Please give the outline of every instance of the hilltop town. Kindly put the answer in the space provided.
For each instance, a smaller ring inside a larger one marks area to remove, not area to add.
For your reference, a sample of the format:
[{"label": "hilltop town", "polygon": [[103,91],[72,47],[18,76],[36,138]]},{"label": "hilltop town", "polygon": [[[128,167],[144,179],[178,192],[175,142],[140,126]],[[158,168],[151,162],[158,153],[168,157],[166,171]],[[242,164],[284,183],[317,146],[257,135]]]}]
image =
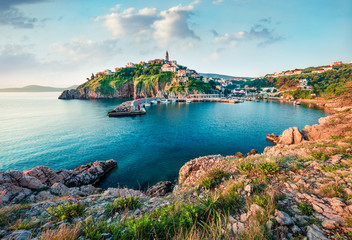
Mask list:
[{"label": "hilltop town", "polygon": [[147,61],[143,61],[136,63],[129,62],[123,67],[116,67],[114,72],[109,69],[92,75],[87,81],[74,90],[64,91],[60,98],[64,99],[77,98],[114,98],[159,97],[183,98],[188,97],[202,97],[206,98],[219,97],[225,97],[229,98],[236,97],[275,98],[288,99],[312,99],[322,96],[334,96],[341,95],[350,88],[344,84],[344,74],[352,69],[352,63],[345,64],[340,61],[334,62],[326,66],[310,67],[303,69],[293,69],[279,73],[277,72],[260,77],[248,78],[232,77],[234,78],[209,77],[205,74],[200,74],[195,70],[178,64],[176,60],[171,60],[167,50],[164,59],[160,58]]}]

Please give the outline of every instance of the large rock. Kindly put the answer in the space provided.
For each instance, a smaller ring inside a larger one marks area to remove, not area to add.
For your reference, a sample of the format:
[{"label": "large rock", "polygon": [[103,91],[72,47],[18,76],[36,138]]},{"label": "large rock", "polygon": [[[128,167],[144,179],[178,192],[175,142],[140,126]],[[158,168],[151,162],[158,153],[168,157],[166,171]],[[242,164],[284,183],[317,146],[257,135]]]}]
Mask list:
[{"label": "large rock", "polygon": [[146,191],[146,195],[152,197],[159,197],[164,196],[169,193],[171,192],[171,188],[172,184],[170,181],[161,181],[163,182],[158,182],[158,183],[151,187]]},{"label": "large rock", "polygon": [[281,225],[287,225],[285,226],[292,225],[294,224],[294,222],[290,216],[286,213],[282,211],[276,210],[275,211],[276,221]]},{"label": "large rock", "polygon": [[112,169],[116,167],[117,166],[117,162],[111,159],[112,160],[104,161],[98,161],[84,165],[81,166],[71,171],[71,172],[64,171],[60,172],[70,178],[64,178],[63,182],[66,186],[71,187],[77,187],[90,184],[94,184],[103,176]]},{"label": "large rock", "polygon": [[[25,199],[35,201],[39,201],[54,198],[52,194],[59,195],[85,196],[100,191],[91,185],[102,179],[100,178],[117,165],[116,161],[112,160],[107,161],[98,161],[81,166],[73,170],[66,170],[66,169],[55,171],[53,169],[43,166],[39,166],[27,171],[20,171],[0,172],[0,205],[4,205],[17,202]],[[42,192],[37,193],[39,189]],[[49,190],[43,192],[43,190]]]},{"label": "large rock", "polygon": [[296,144],[300,143],[304,141],[304,137],[301,131],[296,127],[290,127],[289,129],[285,130],[281,136],[279,136],[279,139],[278,144],[283,144],[287,145]]},{"label": "large rock", "polygon": [[10,234],[4,238],[2,239],[5,240],[26,240],[30,239],[31,235],[32,235],[32,231],[28,230],[19,230],[15,231]]},{"label": "large rock", "polygon": [[311,225],[313,226],[308,226],[307,231],[307,236],[308,240],[328,240],[328,238],[326,238],[323,231],[315,225]]}]

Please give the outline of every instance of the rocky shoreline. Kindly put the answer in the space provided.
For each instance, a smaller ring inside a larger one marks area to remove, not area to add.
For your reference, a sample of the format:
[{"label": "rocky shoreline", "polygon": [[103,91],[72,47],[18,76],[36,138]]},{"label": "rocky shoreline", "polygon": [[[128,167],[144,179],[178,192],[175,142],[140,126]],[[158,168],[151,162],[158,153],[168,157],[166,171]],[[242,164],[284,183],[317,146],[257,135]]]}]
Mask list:
[{"label": "rocky shoreline", "polygon": [[[217,212],[224,214],[217,225],[212,227],[219,230],[216,234],[208,230],[188,230],[190,235],[180,234],[189,239],[311,239],[317,240],[334,239],[352,239],[352,107],[334,108],[335,113],[319,120],[319,124],[308,126],[301,130],[295,127],[286,130],[279,136],[271,134],[266,137],[276,144],[267,148],[260,154],[253,150],[246,155],[238,153],[234,156],[224,156],[218,155],[199,157],[188,162],[180,169],[178,181],[171,192],[171,182],[161,182],[144,192],[125,188],[111,188],[104,190],[94,187],[95,183],[109,171],[117,165],[114,160],[100,161],[84,165],[73,170],[65,170],[55,171],[49,168],[40,166],[28,171],[0,172],[0,238],[9,239],[136,239],[128,226],[133,222],[142,224],[146,215],[152,221],[154,215],[166,209],[177,209],[185,203],[208,212],[210,207]],[[55,219],[51,209],[58,209],[63,206],[81,206],[86,210],[69,218]],[[136,206],[123,207],[111,214],[111,206],[120,201],[128,201],[136,201]],[[213,211],[199,217],[203,223],[212,224],[207,220]],[[155,232],[151,231],[147,238],[152,239],[164,232]],[[149,223],[155,231],[160,221]],[[110,229],[120,229],[118,233]]]}]

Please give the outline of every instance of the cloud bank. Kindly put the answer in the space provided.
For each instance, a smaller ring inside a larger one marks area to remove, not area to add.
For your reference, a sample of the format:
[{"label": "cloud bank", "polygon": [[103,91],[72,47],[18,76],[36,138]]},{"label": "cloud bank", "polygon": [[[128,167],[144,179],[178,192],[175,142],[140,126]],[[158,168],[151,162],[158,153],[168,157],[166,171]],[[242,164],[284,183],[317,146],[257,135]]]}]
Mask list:
[{"label": "cloud bank", "polygon": [[19,5],[30,4],[44,2],[45,2],[49,0],[12,0],[6,1],[0,1],[0,25],[7,25],[11,26],[15,28],[33,28],[38,23],[44,21],[34,17],[28,17],[23,14],[18,8]]}]

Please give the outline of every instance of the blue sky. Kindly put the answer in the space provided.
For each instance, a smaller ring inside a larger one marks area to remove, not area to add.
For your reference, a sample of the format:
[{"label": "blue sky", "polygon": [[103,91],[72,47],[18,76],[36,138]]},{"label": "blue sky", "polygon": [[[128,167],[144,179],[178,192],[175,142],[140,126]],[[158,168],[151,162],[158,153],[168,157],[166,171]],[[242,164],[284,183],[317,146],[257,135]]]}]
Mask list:
[{"label": "blue sky", "polygon": [[293,1],[277,0],[197,0],[190,1],[132,0],[125,1],[107,0],[94,1],[72,0],[1,0],[0,5],[0,87],[16,87],[35,84],[63,87],[81,83],[93,73],[122,66],[129,62],[136,62],[165,57],[165,50],[169,51],[170,57],[182,64],[201,72],[209,72],[240,76],[256,77],[277,71],[328,64],[334,61],[352,62],[352,0],[297,0]]}]

